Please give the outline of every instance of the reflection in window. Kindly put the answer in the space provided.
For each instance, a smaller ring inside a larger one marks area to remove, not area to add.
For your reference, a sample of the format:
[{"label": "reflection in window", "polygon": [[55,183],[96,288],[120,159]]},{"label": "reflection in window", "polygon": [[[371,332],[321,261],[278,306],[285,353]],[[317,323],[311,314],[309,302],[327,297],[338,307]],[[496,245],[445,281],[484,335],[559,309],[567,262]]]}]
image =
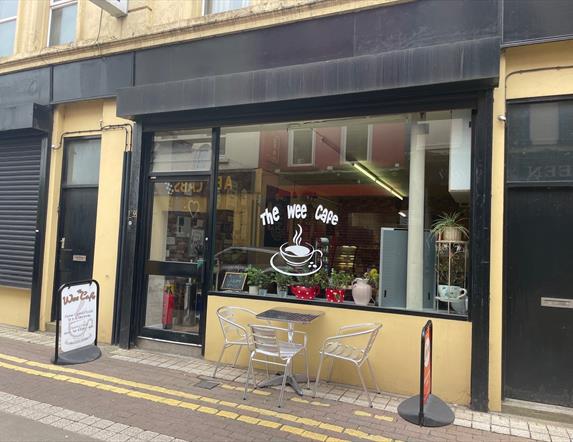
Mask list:
[{"label": "reflection in window", "polygon": [[205,14],[211,14],[229,11],[246,7],[250,5],[251,1],[249,0],[205,0]]},{"label": "reflection in window", "polygon": [[343,128],[342,149],[344,161],[363,161],[371,159],[371,147],[372,125],[362,124],[355,124]]},{"label": "reflection in window", "polygon": [[66,156],[67,154],[66,166],[65,185],[92,185],[97,186],[99,181],[100,157],[100,139],[78,139],[67,142],[66,146]]},{"label": "reflection in window", "polygon": [[289,129],[288,133],[289,135],[289,164],[295,166],[304,166],[313,165],[314,161],[314,154],[315,134],[313,129]]},{"label": "reflection in window", "polygon": [[65,44],[73,42],[75,40],[76,30],[77,0],[51,0],[51,11],[49,37],[49,46]]},{"label": "reflection in window", "polygon": [[[217,227],[214,284],[218,290],[226,272],[262,271],[263,277],[254,276],[249,285],[262,286],[273,296],[287,296],[388,308],[440,311],[461,314],[467,314],[469,233],[468,229],[471,164],[471,110],[453,110],[440,112],[225,128],[221,130],[226,143],[225,162],[220,164],[217,205]],[[301,165],[313,165],[312,169],[297,167]]]},{"label": "reflection in window", "polygon": [[155,138],[152,153],[152,172],[200,171],[206,171],[210,170],[211,164],[211,143],[212,137],[210,132],[200,131],[173,131],[171,132],[157,132]]},{"label": "reflection in window", "polygon": [[12,54],[14,49],[14,45],[16,26],[18,4],[18,0],[0,0],[0,57],[8,56]]},{"label": "reflection in window", "polygon": [[508,172],[507,177],[508,181],[519,182],[560,181],[569,182],[573,181],[573,101],[568,99],[563,101],[511,104],[508,111],[508,141],[507,154]]}]

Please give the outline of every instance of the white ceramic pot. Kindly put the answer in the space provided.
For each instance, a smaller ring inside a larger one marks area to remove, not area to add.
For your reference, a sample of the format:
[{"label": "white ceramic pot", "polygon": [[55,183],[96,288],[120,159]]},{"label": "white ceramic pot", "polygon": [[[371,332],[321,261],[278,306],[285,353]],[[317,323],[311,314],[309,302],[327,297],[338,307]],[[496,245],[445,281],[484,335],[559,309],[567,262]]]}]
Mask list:
[{"label": "white ceramic pot", "polygon": [[252,295],[258,295],[259,287],[260,286],[250,285],[249,288],[249,294]]},{"label": "white ceramic pot", "polygon": [[357,305],[368,305],[372,297],[372,287],[368,284],[366,279],[360,278],[356,278],[352,284],[352,294],[354,301]]},{"label": "white ceramic pot", "polygon": [[455,227],[445,227],[442,234],[442,239],[446,241],[460,241],[462,238],[462,234],[461,230]]}]

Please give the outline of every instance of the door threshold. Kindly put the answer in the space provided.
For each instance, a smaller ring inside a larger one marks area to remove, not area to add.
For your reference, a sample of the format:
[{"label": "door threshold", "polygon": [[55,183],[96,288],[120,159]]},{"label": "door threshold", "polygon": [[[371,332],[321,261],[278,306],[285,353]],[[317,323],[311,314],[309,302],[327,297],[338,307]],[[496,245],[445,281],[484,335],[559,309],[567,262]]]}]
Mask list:
[{"label": "door threshold", "polygon": [[514,399],[505,399],[502,403],[502,412],[527,417],[535,418],[543,420],[558,422],[573,425],[573,408],[555,405],[532,402]]},{"label": "door threshold", "polygon": [[202,348],[199,344],[177,342],[154,338],[144,337],[141,336],[136,338],[135,348],[155,352],[164,353],[197,358],[202,358],[201,352]]}]

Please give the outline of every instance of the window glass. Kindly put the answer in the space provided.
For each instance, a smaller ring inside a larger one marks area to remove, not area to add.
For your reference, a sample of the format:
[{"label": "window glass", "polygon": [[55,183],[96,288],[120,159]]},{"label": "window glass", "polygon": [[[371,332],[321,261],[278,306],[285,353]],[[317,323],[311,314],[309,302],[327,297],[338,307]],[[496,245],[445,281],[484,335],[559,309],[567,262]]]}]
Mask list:
[{"label": "window glass", "polygon": [[250,0],[207,0],[207,8],[206,13],[210,14],[213,13],[218,13],[232,10],[246,7],[250,5]]},{"label": "window glass", "polygon": [[370,139],[372,126],[364,124],[355,124],[346,127],[343,133],[345,137],[343,141],[344,145],[345,161],[362,161],[367,160],[370,158],[369,154],[371,145],[370,144]]},{"label": "window glass", "polygon": [[76,25],[77,3],[73,3],[64,6],[52,8],[51,16],[49,46],[55,45],[66,44],[75,41]]},{"label": "window glass", "polygon": [[[471,161],[471,110],[449,111],[347,119],[221,128],[226,145],[226,161],[220,164],[216,221],[215,289],[220,290],[226,272],[248,272],[250,291],[257,295],[298,297],[312,302],[337,302],[387,308],[422,310],[466,314],[468,291],[469,216]],[[342,155],[345,148],[356,156]],[[302,169],[297,165],[309,163],[313,165]],[[305,130],[292,130],[302,125]]]},{"label": "window glass", "polygon": [[315,134],[312,129],[289,129],[289,143],[290,161],[291,165],[313,165],[314,147],[314,139],[315,135],[320,136],[320,134]]},{"label": "window glass", "polygon": [[212,136],[210,132],[202,131],[179,131],[159,132],[155,135],[152,153],[152,161],[151,172],[203,171],[209,171],[211,167],[211,148]]},{"label": "window glass", "polygon": [[13,53],[15,33],[16,27],[16,20],[12,20],[0,24],[0,57],[8,56]]},{"label": "window glass", "polygon": [[17,16],[18,0],[0,0],[0,20],[11,18],[15,18]]},{"label": "window glass", "polygon": [[507,123],[508,139],[507,155],[508,159],[508,181],[523,181],[527,182],[544,181],[573,181],[573,101],[569,101],[519,104],[513,104],[509,106]]},{"label": "window glass", "polygon": [[99,181],[100,155],[100,139],[90,139],[86,140],[77,140],[69,141],[66,145],[66,149],[67,155],[65,184],[70,185],[97,185]]}]

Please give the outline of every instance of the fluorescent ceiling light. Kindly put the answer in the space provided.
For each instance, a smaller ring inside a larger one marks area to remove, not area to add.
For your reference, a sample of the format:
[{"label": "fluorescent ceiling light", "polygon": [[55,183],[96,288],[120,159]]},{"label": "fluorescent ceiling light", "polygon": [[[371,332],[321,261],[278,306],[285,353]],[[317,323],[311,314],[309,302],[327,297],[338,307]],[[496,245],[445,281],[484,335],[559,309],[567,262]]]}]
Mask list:
[{"label": "fluorescent ceiling light", "polygon": [[400,216],[405,218],[408,216],[402,211],[400,211],[398,212]]},{"label": "fluorescent ceiling light", "polygon": [[366,167],[358,163],[351,163],[354,167],[373,181],[381,187],[402,201],[405,198],[388,184],[368,170]]}]

